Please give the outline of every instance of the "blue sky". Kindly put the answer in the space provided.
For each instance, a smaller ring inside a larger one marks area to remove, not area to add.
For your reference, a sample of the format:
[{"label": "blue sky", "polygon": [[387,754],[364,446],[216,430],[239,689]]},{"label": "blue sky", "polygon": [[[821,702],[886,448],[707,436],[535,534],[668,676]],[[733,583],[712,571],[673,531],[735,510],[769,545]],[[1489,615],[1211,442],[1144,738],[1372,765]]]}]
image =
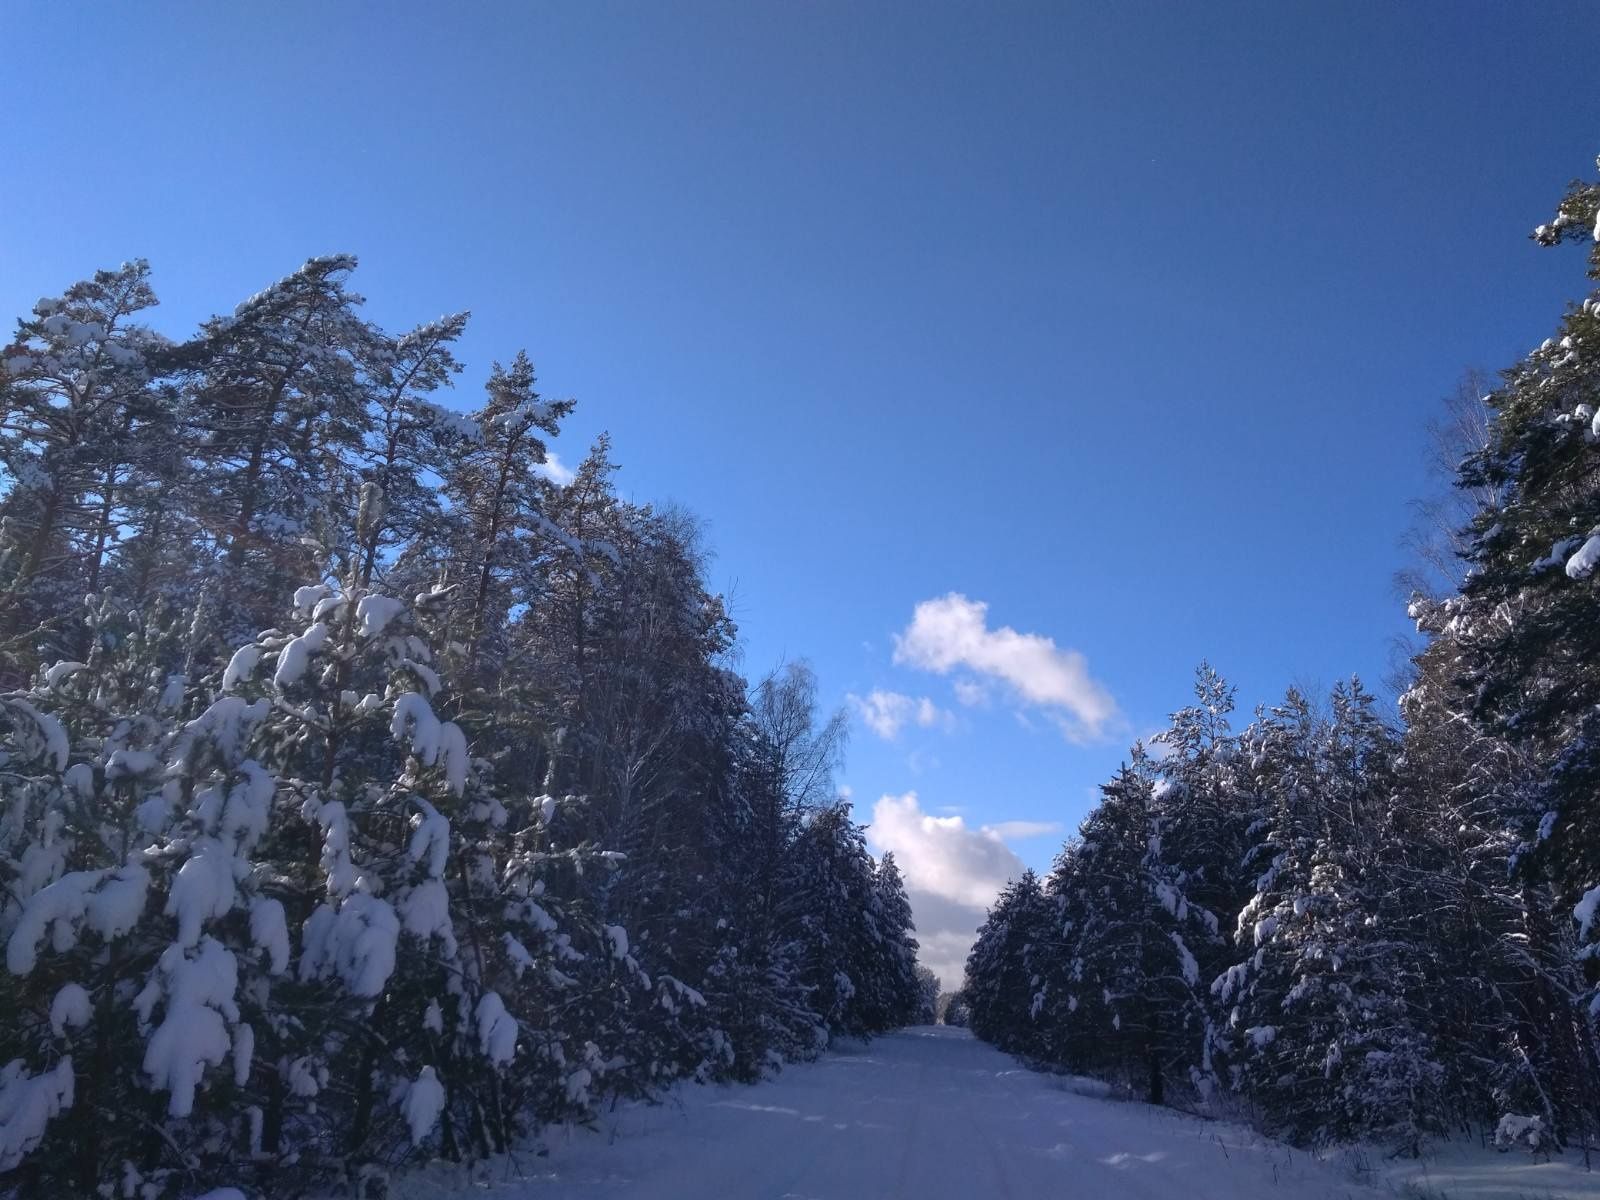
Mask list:
[{"label": "blue sky", "polygon": [[[700,513],[743,633],[748,674],[800,655],[814,662],[830,705],[893,692],[871,710],[891,741],[857,717],[845,780],[879,840],[910,860],[926,932],[959,926],[1017,860],[1044,867],[1070,826],[1135,736],[1158,728],[1203,656],[1238,682],[1244,706],[1354,671],[1377,682],[1403,620],[1391,587],[1408,500],[1423,488],[1423,425],[1466,367],[1505,365],[1542,339],[1582,279],[1575,256],[1536,252],[1525,236],[1600,149],[1600,24],[1589,5],[1484,3],[936,4],[10,5],[0,103],[10,133],[0,196],[0,313],[13,314],[102,265],[148,256],[165,302],[155,323],[178,334],[319,253],[354,251],[372,316],[393,327],[471,307],[460,402],[473,404],[490,359],[529,349],[547,392],[580,402],[557,451],[571,462],[598,430],[612,430],[625,490]],[[928,939],[937,964],[959,957],[956,936]]]}]

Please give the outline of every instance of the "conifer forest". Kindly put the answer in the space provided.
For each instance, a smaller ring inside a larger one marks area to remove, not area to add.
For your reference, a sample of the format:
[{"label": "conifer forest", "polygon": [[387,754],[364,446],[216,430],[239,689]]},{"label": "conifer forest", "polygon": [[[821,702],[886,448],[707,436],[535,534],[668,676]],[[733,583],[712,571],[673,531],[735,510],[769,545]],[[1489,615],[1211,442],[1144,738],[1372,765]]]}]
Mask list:
[{"label": "conifer forest", "polygon": [[723,1],[70,6],[18,0],[0,11],[0,107],[11,135],[0,158],[0,1200],[1600,1200],[1600,142],[1600,11],[1587,4],[964,3]]},{"label": "conifer forest", "polygon": [[[1420,539],[1408,611],[1419,636],[1393,713],[1358,679],[1239,714],[1233,688],[1207,663],[1197,670],[1193,695],[1147,745],[1137,744],[1045,877],[1024,873],[995,902],[968,961],[963,1001],[977,1035],[1035,1061],[1120,1079],[1155,1103],[1230,1095],[1264,1131],[1303,1146],[1369,1140],[1415,1154],[1426,1140],[1487,1123],[1502,1144],[1590,1148],[1600,1134],[1600,958],[1600,680],[1594,570],[1600,563],[1600,291],[1561,313],[1548,340],[1478,393],[1470,379],[1436,430],[1453,468],[1453,490]],[[1575,183],[1532,239],[1551,253],[1586,259],[1589,281],[1600,281],[1600,183]]]},{"label": "conifer forest", "polygon": [[707,592],[694,519],[619,500],[604,437],[564,485],[545,474],[546,446],[573,402],[542,397],[525,353],[496,366],[471,413],[441,406],[465,313],[394,334],[364,320],[351,256],[317,258],[179,340],[153,331],[151,268],[141,260],[98,272],[24,313],[4,351],[0,648],[8,674],[0,787],[0,1188],[8,1194],[166,1196],[214,1179],[276,1195],[365,1177],[424,1153],[456,1160],[495,1154],[541,1123],[588,1120],[613,1098],[652,1095],[677,1080],[754,1080],[776,1065],[815,1057],[835,1035],[873,1033],[933,1016],[893,855],[875,861],[832,782],[845,728],[818,712],[813,677],[798,663],[751,683],[729,666],[735,630],[719,596]]}]

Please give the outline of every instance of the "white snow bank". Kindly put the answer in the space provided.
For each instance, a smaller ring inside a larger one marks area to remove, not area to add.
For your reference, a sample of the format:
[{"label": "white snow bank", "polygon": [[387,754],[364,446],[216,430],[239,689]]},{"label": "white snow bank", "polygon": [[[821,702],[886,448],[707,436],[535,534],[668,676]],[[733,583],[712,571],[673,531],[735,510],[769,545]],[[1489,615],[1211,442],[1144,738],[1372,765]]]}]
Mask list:
[{"label": "white snow bank", "polygon": [[1600,1197],[1600,1171],[1586,1170],[1581,1151],[1559,1154],[1530,1153],[1526,1142],[1499,1148],[1481,1146],[1475,1140],[1437,1144],[1420,1159],[1389,1158],[1378,1151],[1367,1155],[1368,1161],[1384,1163],[1379,1182],[1385,1195],[1447,1197],[1451,1200],[1504,1200],[1536,1197],[1540,1200],[1595,1200]]}]

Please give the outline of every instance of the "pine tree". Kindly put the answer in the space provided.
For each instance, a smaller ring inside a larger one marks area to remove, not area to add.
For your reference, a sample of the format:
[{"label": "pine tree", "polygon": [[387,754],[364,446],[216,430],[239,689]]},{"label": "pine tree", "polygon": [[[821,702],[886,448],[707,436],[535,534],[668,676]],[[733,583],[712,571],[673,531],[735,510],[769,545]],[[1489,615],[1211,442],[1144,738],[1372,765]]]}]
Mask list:
[{"label": "pine tree", "polygon": [[[1412,614],[1433,641],[1423,655],[1418,703],[1458,724],[1483,787],[1474,825],[1497,856],[1506,830],[1519,842],[1509,853],[1518,890],[1501,904],[1508,1005],[1535,1018],[1512,1051],[1516,1066],[1499,1068],[1504,1101],[1536,1109],[1563,1138],[1571,1128],[1593,1130],[1600,1101],[1591,1081],[1597,1060],[1593,1012],[1572,1011],[1574,977],[1563,966],[1573,938],[1589,944],[1597,932],[1589,918],[1600,895],[1600,857],[1594,852],[1600,812],[1593,801],[1600,763],[1592,748],[1597,677],[1591,666],[1594,633],[1586,612],[1600,541],[1600,497],[1589,472],[1600,392],[1594,346],[1600,327],[1600,292],[1567,310],[1555,335],[1502,376],[1501,385],[1485,398],[1491,415],[1485,444],[1461,465],[1458,486],[1478,499],[1477,513],[1463,539],[1469,569],[1458,595],[1413,602]],[[1577,242],[1589,245],[1589,279],[1600,279],[1600,244],[1592,235],[1600,210],[1600,184],[1576,183],[1569,190],[1552,221],[1533,232],[1542,247]],[[1576,952],[1592,984],[1587,944]]]},{"label": "pine tree", "polygon": [[63,619],[78,612],[77,599],[106,585],[108,561],[135,520],[136,494],[157,469],[159,447],[170,435],[170,402],[155,382],[168,345],[135,318],[158,302],[149,283],[149,266],[141,259],[74,285],[61,297],[41,300],[1,357],[0,396],[8,418],[0,438],[0,462],[12,484],[0,505],[0,652],[23,675],[43,656],[86,654],[79,629],[67,629]]},{"label": "pine tree", "polygon": [[911,1022],[920,1025],[931,1025],[939,1022],[940,1015],[941,981],[928,967],[918,965],[915,972],[918,985],[918,1002],[916,1011]]},{"label": "pine tree", "polygon": [[443,476],[453,454],[482,435],[475,423],[437,405],[430,397],[462,370],[451,349],[465,328],[467,315],[461,312],[421,326],[397,338],[372,330],[363,365],[370,377],[370,418],[355,457],[362,480],[379,488],[385,503],[380,519],[369,520],[363,541],[355,548],[354,576],[364,587],[383,575],[402,551],[418,551],[422,540],[438,536],[443,509],[438,491],[429,481]]},{"label": "pine tree", "polygon": [[[1474,693],[1475,711],[1496,733],[1532,747],[1552,762],[1543,809],[1528,830],[1530,867],[1543,863],[1560,889],[1574,901],[1600,877],[1592,780],[1600,772],[1590,728],[1600,695],[1600,678],[1592,668],[1594,632],[1587,613],[1593,568],[1600,559],[1600,544],[1590,527],[1600,528],[1600,491],[1591,480],[1595,406],[1600,399],[1600,292],[1568,310],[1556,334],[1505,375],[1503,385],[1488,398],[1493,414],[1490,443],[1462,467],[1462,485],[1491,487],[1502,503],[1478,516],[1471,556],[1476,569],[1442,615],[1461,648],[1466,681]],[[1600,184],[1574,185],[1551,222],[1535,232],[1541,245],[1589,240],[1590,225],[1600,211]],[[1590,251],[1589,278],[1600,281],[1600,241]]]},{"label": "pine tree", "polygon": [[834,1034],[869,1034],[916,1018],[922,999],[905,887],[892,860],[876,865],[831,780],[842,749],[843,718],[818,721],[815,676],[796,665],[749,688],[730,666],[737,630],[706,582],[694,521],[618,500],[604,438],[567,488],[549,478],[545,442],[572,405],[541,400],[526,356],[493,374],[485,408],[464,418],[438,407],[464,317],[449,317],[397,338],[360,319],[342,256],[317,260],[176,345],[129,320],[153,302],[142,262],[98,275],[24,320],[0,381],[11,418],[0,441],[0,648],[17,687],[0,695],[0,1065],[0,1191],[91,1194],[110,1188],[164,1200],[222,1183],[273,1196],[336,1186],[370,1196],[392,1167],[436,1155],[463,1161],[503,1152],[551,1121],[590,1122],[610,1098],[652,1096],[674,1079],[750,1079],[820,1051]]},{"label": "pine tree", "polygon": [[873,906],[876,916],[876,945],[867,961],[877,969],[869,972],[863,1005],[865,1024],[875,1033],[915,1023],[922,1004],[922,990],[916,958],[918,944],[914,936],[911,908],[898,867],[890,851],[877,862],[873,878]]},{"label": "pine tree", "polygon": [[1168,862],[1151,763],[1138,746],[1132,762],[1103,787],[1101,801],[1084,821],[1074,856],[1052,879],[1052,891],[1060,897],[1064,936],[1070,947],[1071,977],[1061,985],[1080,998],[1071,1024],[1082,1029],[1092,1015],[1094,1026],[1080,1033],[1067,1059],[1143,1079],[1152,1103],[1164,1101],[1168,1077],[1186,1072],[1204,1028],[1204,1010],[1198,990],[1200,971],[1189,944],[1215,935],[1214,917],[1189,903],[1181,887],[1182,874]]},{"label": "pine tree", "polygon": [[976,1035],[1014,1053],[1031,1054],[1040,1046],[1033,1018],[1033,1001],[1036,985],[1025,958],[1026,948],[1047,936],[1053,915],[1034,872],[1027,870],[1018,879],[1010,881],[993,904],[968,957],[962,994],[968,1007],[968,1023]]},{"label": "pine tree", "polygon": [[1156,779],[1151,798],[1161,827],[1162,856],[1174,872],[1173,885],[1180,890],[1196,920],[1206,927],[1204,935],[1190,939],[1203,978],[1210,979],[1221,968],[1228,952],[1223,934],[1236,927],[1238,914],[1251,895],[1250,876],[1241,868],[1264,813],[1264,805],[1241,762],[1239,740],[1231,731],[1229,718],[1235,708],[1235,690],[1206,662],[1197,667],[1194,689],[1195,702],[1173,714],[1168,728],[1153,740],[1165,753],[1150,764]]},{"label": "pine tree", "polygon": [[481,436],[464,444],[443,478],[452,518],[443,536],[441,578],[457,589],[453,605],[459,617],[469,680],[481,690],[497,683],[506,655],[506,640],[512,610],[531,601],[529,567],[549,551],[549,539],[568,540],[548,519],[552,483],[538,470],[547,460],[546,437],[554,435],[574,404],[569,400],[547,401],[538,394],[533,366],[525,352],[519,352],[508,368],[496,363],[486,386],[487,402],[471,416]]},{"label": "pine tree", "polygon": [[357,260],[345,254],[310,259],[301,269],[245,301],[231,316],[211,318],[177,357],[185,379],[183,400],[193,442],[187,447],[197,464],[193,502],[215,555],[200,579],[211,582],[216,633],[229,645],[249,638],[277,618],[283,580],[311,578],[317,571],[317,549],[343,546],[354,523],[360,481],[351,461],[367,436],[371,417],[365,361],[374,332],[355,312],[362,301],[345,286]]},{"label": "pine tree", "polygon": [[1410,853],[1401,875],[1410,893],[1404,905],[1417,941],[1428,948],[1429,984],[1420,994],[1445,1076],[1440,1091],[1456,1121],[1508,1114],[1537,1115],[1558,1145],[1594,1122],[1592,1039],[1576,1005],[1585,988],[1575,928],[1557,919],[1551,886],[1532,870],[1509,872],[1542,791],[1544,772],[1526,749],[1494,736],[1472,716],[1470,699],[1453,679],[1462,649],[1449,629],[1433,626],[1429,645],[1418,658],[1414,684],[1401,700],[1407,725],[1397,810]]},{"label": "pine tree", "polygon": [[1240,942],[1254,953],[1217,979],[1212,991],[1229,1010],[1226,1035],[1218,1039],[1233,1065],[1235,1082],[1254,1099],[1267,1126],[1307,1143],[1377,1136],[1416,1152],[1422,1135],[1437,1128],[1439,1068],[1422,1024],[1415,1019],[1409,997],[1422,983],[1420,962],[1395,911],[1384,858],[1385,828],[1394,790],[1392,737],[1373,716],[1371,698],[1356,683],[1334,689],[1330,719],[1320,720],[1294,691],[1251,738],[1261,786],[1274,800],[1256,895],[1240,916]]},{"label": "pine tree", "polygon": [[255,1039],[289,955],[284,911],[263,880],[275,778],[248,753],[247,738],[267,710],[228,696],[208,703],[203,690],[166,671],[175,644],[189,636],[187,621],[122,613],[101,602],[86,615],[94,648],[87,663],[61,662],[44,671],[31,697],[6,700],[24,760],[43,768],[15,790],[7,814],[8,857],[23,868],[7,889],[14,899],[0,919],[16,1011],[33,1015],[4,1034],[36,1039],[32,1048],[7,1047],[22,1065],[48,1059],[68,1075],[64,1119],[49,1131],[69,1153],[33,1158],[26,1168],[41,1187],[50,1178],[90,1191],[126,1162],[122,1176],[157,1178],[180,1164],[218,1169],[249,1142],[240,1095],[255,1065]]},{"label": "pine tree", "polygon": [[791,913],[796,909],[800,978],[810,995],[810,1003],[831,1031],[855,1035],[869,1034],[887,1026],[874,996],[876,953],[885,942],[872,861],[866,849],[863,831],[850,820],[846,804],[831,805],[811,814],[795,843],[792,868]]}]

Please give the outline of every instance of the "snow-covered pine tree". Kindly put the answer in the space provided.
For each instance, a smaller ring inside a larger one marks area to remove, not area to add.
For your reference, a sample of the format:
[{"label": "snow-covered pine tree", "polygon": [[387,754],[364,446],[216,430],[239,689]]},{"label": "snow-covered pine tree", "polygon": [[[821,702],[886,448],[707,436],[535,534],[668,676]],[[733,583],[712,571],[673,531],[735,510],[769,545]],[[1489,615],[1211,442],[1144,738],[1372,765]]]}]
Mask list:
[{"label": "snow-covered pine tree", "polygon": [[530,568],[555,545],[577,553],[573,540],[548,519],[552,483],[539,469],[548,461],[546,438],[557,434],[560,420],[574,408],[572,400],[546,400],[538,393],[532,361],[520,351],[508,367],[496,363],[486,384],[486,402],[470,416],[480,435],[463,443],[449,465],[442,481],[451,516],[433,553],[441,565],[440,577],[453,587],[452,608],[466,660],[465,672],[475,692],[487,692],[497,685],[506,661],[512,612],[534,601]]},{"label": "snow-covered pine tree", "polygon": [[1430,643],[1415,660],[1413,684],[1401,700],[1406,726],[1397,813],[1405,826],[1407,861],[1397,875],[1407,886],[1406,918],[1430,960],[1429,981],[1419,995],[1445,1077],[1439,1093],[1454,1121],[1495,1121],[1506,1114],[1537,1115],[1557,1145],[1596,1127],[1594,1045],[1579,1003],[1586,989],[1576,927],[1557,911],[1552,886],[1537,869],[1507,870],[1519,858],[1524,834],[1543,812],[1545,772],[1528,746],[1497,737],[1473,714],[1471,696],[1458,683],[1469,648],[1462,645],[1449,612],[1463,609],[1458,598],[1438,604],[1417,598],[1411,608]]},{"label": "snow-covered pine tree", "polygon": [[1206,662],[1196,669],[1193,703],[1172,714],[1168,728],[1152,740],[1164,753],[1150,764],[1157,781],[1151,798],[1161,829],[1162,855],[1195,918],[1207,927],[1206,935],[1190,939],[1203,979],[1208,980],[1228,964],[1228,936],[1236,926],[1239,912],[1252,894],[1253,875],[1243,868],[1264,812],[1263,800],[1250,786],[1249,773],[1241,768],[1239,740],[1232,732],[1229,719],[1235,707],[1235,690]]},{"label": "snow-covered pine tree", "polygon": [[748,1081],[786,1062],[813,1058],[827,1043],[827,1031],[800,976],[802,944],[789,919],[805,901],[790,897],[789,851],[801,828],[805,813],[780,791],[766,739],[754,722],[746,720],[732,788],[728,854],[719,865],[720,893],[728,898],[727,915],[716,920],[713,941],[716,956],[707,971],[706,993],[720,1028],[726,1031],[732,1049],[731,1075]]},{"label": "snow-covered pine tree", "polygon": [[919,964],[915,970],[918,986],[918,1006],[912,1022],[921,1025],[931,1025],[938,1022],[940,1013],[940,998],[943,993],[940,979],[928,968]]},{"label": "snow-covered pine tree", "polygon": [[1029,944],[1024,963],[1030,979],[1029,1016],[1033,1024],[1036,1053],[1045,1061],[1080,1072],[1103,1068],[1100,1033],[1110,1021],[1103,999],[1087,986],[1080,937],[1094,899],[1087,886],[1088,864],[1080,838],[1072,836],[1062,845],[1042,886],[1042,903],[1045,913],[1039,936]]},{"label": "snow-covered pine tree", "polygon": [[[1458,490],[1474,499],[1471,523],[1458,539],[1468,566],[1457,595],[1415,599],[1410,612],[1431,643],[1417,660],[1418,686],[1409,700],[1420,770],[1456,781],[1446,808],[1466,815],[1464,854],[1485,856],[1482,878],[1488,880],[1510,834],[1511,881],[1486,885],[1500,901],[1476,908],[1470,924],[1489,940],[1494,999],[1510,1008],[1505,1028],[1524,1030],[1513,1042],[1454,1056],[1482,1074],[1483,1055],[1495,1062],[1493,1091],[1514,1113],[1538,1113],[1560,1137],[1591,1134],[1600,1118],[1594,1010],[1573,1006],[1581,986],[1562,962],[1578,941],[1578,967],[1593,985],[1594,898],[1600,897],[1599,810],[1593,800],[1600,773],[1593,722],[1600,683],[1592,665],[1595,635],[1587,611],[1600,544],[1600,493],[1590,471],[1600,397],[1600,360],[1593,351],[1600,326],[1600,292],[1570,307],[1555,334],[1503,375],[1499,386],[1484,397],[1489,423],[1457,474]],[[1589,278],[1600,279],[1600,184],[1573,184],[1552,221],[1533,231],[1542,246],[1577,243],[1589,246]],[[1442,767],[1419,752],[1429,744],[1455,746],[1460,759]],[[1452,890],[1465,869],[1435,876],[1430,886]]]},{"label": "snow-covered pine tree", "polygon": [[[258,1045],[270,1066],[255,1076],[260,1116],[249,1145],[263,1179],[292,1162],[321,1171],[368,1170],[421,1145],[455,1158],[505,1151],[530,1120],[588,1115],[620,1034],[597,1019],[595,996],[639,980],[624,931],[546,895],[549,883],[575,871],[609,869],[610,855],[584,847],[553,846],[547,830],[556,803],[510,798],[496,788],[491,762],[471,756],[464,729],[439,715],[448,699],[435,646],[453,641],[448,590],[396,599],[344,581],[306,585],[297,592],[287,632],[271,629],[235,653],[222,680],[223,700],[260,713],[249,744],[277,778],[271,887],[301,937],[292,986],[258,1032]],[[381,509],[381,496],[368,484],[356,533]]]},{"label": "snow-covered pine tree", "polygon": [[[438,537],[443,508],[436,481],[443,477],[452,455],[482,436],[477,424],[437,404],[430,398],[462,370],[452,351],[466,326],[467,314],[457,313],[420,326],[396,338],[373,328],[364,351],[364,368],[370,379],[370,415],[354,457],[362,480],[380,488],[384,499],[382,515],[369,521],[350,568],[363,587],[384,576],[407,551],[418,552],[424,540]],[[407,581],[403,572],[396,585]]]},{"label": "snow-covered pine tree", "polygon": [[348,254],[315,258],[238,306],[232,315],[214,317],[175,355],[183,376],[184,405],[197,473],[191,501],[215,551],[201,578],[212,585],[213,629],[226,646],[246,640],[278,619],[284,581],[313,577],[318,567],[312,545],[342,546],[353,527],[360,480],[352,462],[368,435],[372,417],[365,361],[374,332],[357,314],[362,299],[346,287],[357,260]]},{"label": "snow-covered pine tree", "polygon": [[866,849],[863,831],[850,820],[848,805],[840,802],[812,813],[792,849],[791,886],[788,904],[798,925],[800,979],[810,994],[810,1003],[830,1031],[851,1035],[871,1034],[886,1027],[876,1002],[885,948],[872,861]]},{"label": "snow-covered pine tree", "polygon": [[806,917],[819,911],[824,895],[798,851],[808,821],[832,798],[832,774],[841,754],[844,725],[837,716],[818,724],[815,674],[804,664],[796,662],[762,680],[751,690],[746,717],[738,723],[727,858],[720,873],[731,912],[718,927],[720,945],[706,990],[719,1024],[732,1039],[734,1076],[748,1080],[787,1061],[815,1057],[827,1044],[830,1030],[809,985],[811,936]]},{"label": "snow-covered pine tree", "polygon": [[[88,662],[63,661],[43,671],[31,694],[6,698],[15,763],[26,772],[7,786],[3,859],[18,866],[0,922],[16,1021],[2,1026],[12,1086],[32,1088],[33,1102],[11,1094],[5,1111],[63,1116],[51,1125],[7,1122],[8,1136],[20,1135],[0,1168],[20,1167],[38,1185],[68,1186],[87,1194],[112,1177],[156,1195],[197,1171],[214,1172],[249,1149],[251,1120],[242,1092],[255,1065],[255,1030],[264,1027],[277,981],[287,967],[288,941],[282,906],[271,894],[263,851],[275,790],[273,776],[248,754],[247,736],[267,710],[228,696],[209,702],[205,688],[167,670],[178,644],[193,638],[188,621],[120,612],[94,597],[86,621],[92,647]],[[41,1109],[37,1067],[46,1059],[61,1086]]]},{"label": "snow-covered pine tree", "polygon": [[[25,320],[0,380],[10,410],[2,546],[15,690],[0,696],[0,944],[0,1113],[0,1191],[128,1191],[163,1200],[223,1185],[275,1195],[343,1177],[354,1195],[394,1165],[433,1154],[462,1159],[492,1154],[551,1120],[590,1121],[607,1096],[647,1094],[678,1076],[748,1078],[819,1051],[833,1032],[870,1033],[916,1014],[910,914],[893,864],[876,867],[831,785],[844,725],[816,719],[815,677],[793,667],[748,690],[727,664],[736,633],[720,598],[709,594],[692,521],[618,501],[603,439],[568,491],[551,478],[544,443],[570,405],[540,400],[525,358],[495,375],[484,411],[457,419],[433,402],[454,371],[455,317],[395,338],[361,320],[346,281],[354,259],[319,258],[178,345],[128,322],[150,298],[143,263],[98,276]],[[29,462],[55,455],[61,501],[44,521]]]},{"label": "snow-covered pine tree", "polygon": [[968,1028],[970,1015],[964,991],[941,993],[938,1014],[940,1023],[959,1028]]},{"label": "snow-covered pine tree", "polygon": [[1240,864],[1255,876],[1253,895],[1239,913],[1234,937],[1236,962],[1212,981],[1209,989],[1219,1008],[1203,1050],[1203,1071],[1209,1075],[1225,1070],[1224,1080],[1238,1090],[1258,1081],[1264,1086],[1277,1078],[1265,1054],[1277,1037],[1277,1018],[1289,989],[1281,959],[1269,956],[1269,946],[1284,912],[1293,912],[1293,895],[1309,886],[1309,859],[1315,831],[1315,802],[1318,765],[1316,716],[1308,700],[1296,689],[1290,689],[1282,702],[1264,713],[1241,735],[1241,753],[1252,777],[1252,785],[1271,807],[1253,833],[1258,842]]},{"label": "snow-covered pine tree", "polygon": [[147,263],[140,259],[73,285],[61,297],[41,299],[0,354],[0,401],[8,417],[0,437],[0,462],[10,485],[0,505],[0,663],[9,662],[16,682],[41,660],[86,655],[77,600],[101,590],[118,543],[138,527],[134,497],[156,471],[162,448],[171,442],[171,404],[156,383],[169,343],[137,321],[138,314],[156,305]]},{"label": "snow-covered pine tree", "polygon": [[1422,1024],[1415,1020],[1410,995],[1422,985],[1423,960],[1407,936],[1385,860],[1394,785],[1392,736],[1373,715],[1370,696],[1356,682],[1333,691],[1330,716],[1321,720],[1295,691],[1246,737],[1259,786],[1275,802],[1260,859],[1266,866],[1239,921],[1239,948],[1250,955],[1214,981],[1212,991],[1229,1015],[1212,1048],[1226,1053],[1236,1083],[1257,1106],[1265,1126],[1301,1142],[1320,1143],[1375,1137],[1415,1151],[1423,1134],[1438,1127],[1440,1070]]},{"label": "snow-covered pine tree", "polygon": [[[1541,874],[1554,884],[1560,904],[1569,909],[1585,942],[1600,934],[1592,919],[1600,892],[1600,806],[1595,800],[1600,764],[1597,748],[1600,676],[1594,665],[1600,645],[1590,614],[1600,553],[1600,490],[1593,476],[1600,391],[1600,290],[1568,309],[1555,334],[1504,375],[1502,385],[1486,398],[1493,414],[1488,445],[1462,465],[1461,486],[1487,489],[1498,502],[1485,507],[1474,523],[1470,554],[1473,571],[1436,619],[1461,649],[1459,667],[1473,701],[1473,716],[1550,767],[1522,830],[1527,847],[1518,857],[1520,870]],[[1600,241],[1592,236],[1600,214],[1600,183],[1574,184],[1551,222],[1534,231],[1541,246],[1575,242],[1589,246],[1589,280],[1600,281]]]},{"label": "snow-covered pine tree", "polygon": [[868,1022],[875,1030],[886,1030],[921,1021],[926,999],[917,961],[918,944],[913,932],[913,916],[903,879],[891,852],[886,852],[877,864],[874,876],[879,946],[874,955],[877,966],[872,983],[874,993]]},{"label": "snow-covered pine tree", "polygon": [[1168,861],[1153,769],[1141,746],[1135,747],[1132,761],[1102,788],[1101,799],[1082,824],[1075,853],[1055,884],[1062,888],[1063,933],[1070,945],[1071,979],[1058,984],[1080,999],[1072,1024],[1081,1030],[1092,1013],[1098,1026],[1080,1035],[1075,1055],[1079,1062],[1141,1082],[1153,1103],[1164,1102],[1168,1078],[1185,1076],[1205,1026],[1199,970],[1191,945],[1215,937],[1215,917],[1188,901],[1181,886],[1182,874]]},{"label": "snow-covered pine tree", "polygon": [[998,896],[978,934],[966,964],[966,980],[961,991],[967,1004],[969,1025],[977,1036],[1014,1053],[1035,1054],[1041,1045],[1038,1027],[1032,1016],[1036,985],[1025,956],[1028,947],[1050,936],[1056,914],[1042,892],[1037,876],[1029,869],[1008,883]]},{"label": "snow-covered pine tree", "polygon": [[520,710],[561,736],[546,739],[539,756],[551,786],[587,796],[582,836],[624,852],[628,865],[610,876],[594,898],[609,920],[625,924],[654,976],[656,992],[639,1012],[629,1078],[642,1089],[685,1073],[708,1078],[727,1071],[733,1043],[704,998],[720,994],[708,974],[724,955],[731,905],[725,904],[725,861],[735,853],[737,746],[746,709],[744,682],[725,665],[737,635],[720,599],[706,590],[696,529],[677,512],[658,513],[624,504],[613,495],[607,438],[602,438],[568,484],[553,492],[551,515],[579,550],[543,559],[539,603],[520,614],[511,632],[511,661],[518,668],[501,688]]}]

